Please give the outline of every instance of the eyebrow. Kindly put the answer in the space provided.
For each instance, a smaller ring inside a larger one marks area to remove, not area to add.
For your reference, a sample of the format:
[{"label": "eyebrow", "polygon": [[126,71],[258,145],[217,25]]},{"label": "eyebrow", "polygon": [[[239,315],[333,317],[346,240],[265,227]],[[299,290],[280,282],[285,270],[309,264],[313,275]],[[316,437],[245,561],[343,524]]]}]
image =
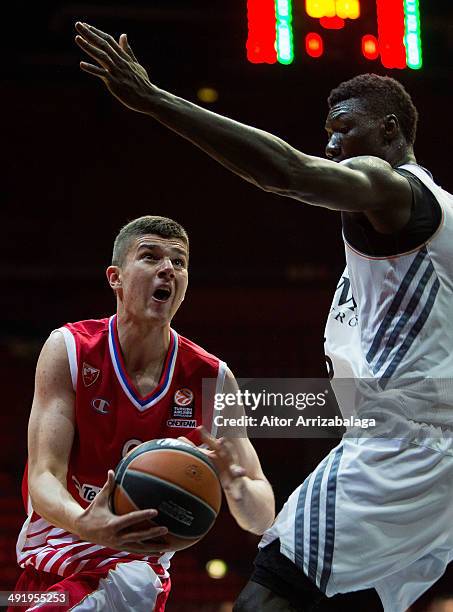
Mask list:
[{"label": "eyebrow", "polygon": [[[140,250],[146,249],[151,250],[155,248],[161,248],[162,246],[161,244],[157,243],[142,243],[138,248],[137,252],[142,251]],[[170,248],[175,252],[184,256],[185,257],[189,256],[188,255],[187,251],[180,247],[176,246],[171,246]]]},{"label": "eyebrow", "polygon": [[345,118],[346,115],[346,118],[350,117],[351,115],[350,111],[344,110],[342,111],[341,111],[332,116],[333,115],[329,115],[326,120],[326,123],[330,121],[331,122],[340,119]]},{"label": "eyebrow", "polygon": [[338,115],[332,116],[334,117],[329,116],[326,120],[324,127],[325,130],[332,130],[332,126],[338,121],[342,121],[347,122],[351,120],[351,114],[347,111],[341,111]]}]

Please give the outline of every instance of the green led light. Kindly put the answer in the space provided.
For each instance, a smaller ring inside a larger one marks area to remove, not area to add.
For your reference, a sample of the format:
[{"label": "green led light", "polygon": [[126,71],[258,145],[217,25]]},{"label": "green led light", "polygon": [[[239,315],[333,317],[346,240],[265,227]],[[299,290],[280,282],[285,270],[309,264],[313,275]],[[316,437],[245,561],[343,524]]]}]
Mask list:
[{"label": "green led light", "polygon": [[407,66],[412,69],[420,69],[422,66],[422,54],[421,35],[420,22],[419,5],[418,0],[404,0],[405,22],[405,36],[406,56]]},{"label": "green led light", "polygon": [[280,64],[291,64],[294,58],[293,44],[292,21],[291,0],[275,0],[276,24],[276,43],[277,59]]}]

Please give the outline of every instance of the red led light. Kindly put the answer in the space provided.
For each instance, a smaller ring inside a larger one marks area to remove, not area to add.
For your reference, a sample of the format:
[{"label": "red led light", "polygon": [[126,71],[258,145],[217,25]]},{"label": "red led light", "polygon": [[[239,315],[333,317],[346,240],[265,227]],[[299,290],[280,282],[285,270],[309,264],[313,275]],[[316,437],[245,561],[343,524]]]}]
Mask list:
[{"label": "red led light", "polygon": [[324,17],[320,18],[320,22],[321,26],[327,29],[334,29],[336,30],[341,29],[344,27],[345,23],[344,19],[341,18],[337,16],[333,17]]},{"label": "red led light", "polygon": [[379,34],[379,48],[382,64],[387,68],[406,68],[406,51],[404,43],[405,28],[404,17],[404,9],[403,0],[377,0],[378,36]]},{"label": "red led light", "polygon": [[319,58],[323,53],[324,49],[323,45],[323,41],[320,35],[316,33],[311,32],[306,35],[305,41],[306,51],[308,55],[314,58]]},{"label": "red led light", "polygon": [[375,36],[371,35],[366,35],[362,37],[362,52],[365,58],[370,60],[374,60],[379,57],[379,53],[378,42]]},{"label": "red led light", "polygon": [[252,63],[267,63],[271,64],[277,62],[277,55],[275,47],[276,35],[276,25],[275,0],[248,0],[247,8],[248,10],[248,37],[246,45],[247,51],[247,58]]}]

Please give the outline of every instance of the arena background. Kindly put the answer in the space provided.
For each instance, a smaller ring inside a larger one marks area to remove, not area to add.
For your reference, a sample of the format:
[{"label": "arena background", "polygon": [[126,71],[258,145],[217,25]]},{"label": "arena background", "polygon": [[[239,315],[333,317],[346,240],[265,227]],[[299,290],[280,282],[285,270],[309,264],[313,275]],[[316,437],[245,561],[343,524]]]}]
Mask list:
[{"label": "arena background", "polygon": [[[106,92],[101,82],[79,71],[80,52],[73,41],[73,22],[81,19],[117,35],[127,31],[133,49],[157,85],[197,102],[199,87],[214,87],[220,98],[207,107],[277,134],[305,152],[324,155],[326,94],[340,81],[367,70],[397,77],[408,87],[421,114],[416,151],[419,162],[430,169],[439,183],[453,191],[450,158],[452,93],[450,88],[453,22],[451,2],[421,0],[424,65],[422,70],[385,71],[378,62],[368,62],[334,44],[328,60],[302,59],[302,40],[295,40],[296,60],[292,66],[251,65],[245,58],[247,27],[245,0],[150,0],[146,2],[64,2],[30,3],[18,0],[1,30],[5,48],[3,65],[2,232],[0,243],[2,270],[0,358],[3,378],[0,423],[0,590],[12,589],[18,574],[14,550],[16,535],[25,517],[20,500],[19,485],[26,457],[26,430],[33,390],[34,369],[39,349],[49,332],[65,322],[106,316],[113,312],[114,300],[104,276],[116,230],[127,220],[147,213],[171,216],[186,226],[191,238],[190,291],[173,324],[177,330],[226,360],[237,376],[312,377],[324,375],[323,326],[333,290],[344,263],[339,215],[262,192],[223,169],[195,148],[146,117],[126,110]],[[172,577],[174,586],[167,611],[226,611],[250,573],[258,539],[238,528],[224,507],[217,523],[203,543],[174,557]],[[256,440],[263,467],[274,487],[279,509],[287,496],[337,440]],[[328,609],[381,610],[376,594],[367,592],[335,598]],[[453,594],[452,569],[413,609],[425,610],[435,595]],[[229,568],[225,578],[209,578],[204,565],[212,558],[223,559]]]}]

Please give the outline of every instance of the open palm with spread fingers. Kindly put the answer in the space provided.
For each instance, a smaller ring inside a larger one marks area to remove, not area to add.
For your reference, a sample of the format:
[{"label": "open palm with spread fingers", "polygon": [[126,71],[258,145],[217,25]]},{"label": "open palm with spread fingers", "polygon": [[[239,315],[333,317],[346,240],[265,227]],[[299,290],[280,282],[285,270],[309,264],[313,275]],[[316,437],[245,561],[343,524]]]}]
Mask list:
[{"label": "open palm with spread fingers", "polygon": [[84,61],[80,62],[80,68],[86,72],[102,79],[111,93],[121,102],[130,109],[145,113],[149,107],[149,98],[157,89],[150,81],[146,71],[137,60],[128,42],[126,34],[121,34],[118,42],[110,35],[86,23],[77,22],[75,26],[77,33],[75,40],[79,47],[97,63],[91,63]]}]

